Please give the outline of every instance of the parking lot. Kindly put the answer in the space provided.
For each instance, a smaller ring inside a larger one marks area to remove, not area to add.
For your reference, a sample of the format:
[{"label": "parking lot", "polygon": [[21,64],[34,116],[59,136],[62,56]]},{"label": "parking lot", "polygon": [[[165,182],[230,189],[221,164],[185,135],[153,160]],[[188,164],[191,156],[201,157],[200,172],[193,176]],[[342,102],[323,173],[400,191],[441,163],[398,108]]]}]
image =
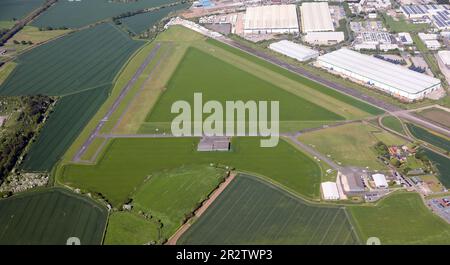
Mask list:
[{"label": "parking lot", "polygon": [[430,206],[433,211],[450,223],[450,196],[446,196],[446,197],[431,199],[427,201],[428,205]]}]

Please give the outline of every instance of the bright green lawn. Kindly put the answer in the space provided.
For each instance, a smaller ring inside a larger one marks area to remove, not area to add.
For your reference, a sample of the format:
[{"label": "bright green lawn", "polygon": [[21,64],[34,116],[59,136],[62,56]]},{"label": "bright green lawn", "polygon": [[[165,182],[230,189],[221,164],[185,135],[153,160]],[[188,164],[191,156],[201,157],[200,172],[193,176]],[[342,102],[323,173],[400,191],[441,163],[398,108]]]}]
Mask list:
[{"label": "bright green lawn", "polygon": [[307,133],[300,135],[299,140],[311,145],[325,155],[330,155],[333,160],[347,166],[369,167],[371,169],[384,169],[385,167],[382,163],[377,160],[377,153],[373,147],[377,142],[381,141],[388,145],[399,144],[403,144],[405,141],[398,137],[385,131],[382,131],[368,124],[353,123],[345,125]]},{"label": "bright green lawn", "polygon": [[414,193],[402,193],[393,195],[383,200],[376,206],[357,206],[349,207],[350,212],[355,219],[361,234],[364,241],[369,237],[377,237],[381,240],[381,244],[450,244],[450,225],[439,217],[432,214],[430,210],[425,206],[418,194]]},{"label": "bright green lawn", "polygon": [[147,220],[143,217],[131,212],[113,212],[110,216],[108,221],[108,225],[104,241],[104,244],[109,245],[140,245],[145,244],[151,242],[157,242],[159,237],[158,224],[150,220]]},{"label": "bright green lawn", "polygon": [[171,170],[166,170],[148,176],[148,180],[142,185],[133,197],[133,205],[136,209],[156,216],[161,220],[164,225],[163,233],[166,237],[170,237],[178,228],[186,214],[197,208],[197,204],[206,199],[208,194],[212,192],[219,182],[225,175],[225,170],[205,165],[199,166],[187,166]]},{"label": "bright green lawn", "polygon": [[64,183],[101,193],[108,198],[113,205],[118,206],[129,198],[137,189],[148,175],[166,169],[176,168],[185,165],[206,164],[217,162],[244,170],[262,174],[300,194],[309,197],[317,197],[319,192],[319,185],[321,174],[321,169],[311,158],[289,144],[281,140],[276,148],[261,148],[259,138],[235,138],[232,143],[233,152],[196,152],[198,138],[168,138],[150,139],[134,138],[132,139],[116,139],[112,141],[104,155],[96,165],[66,165],[58,175],[59,179]]}]

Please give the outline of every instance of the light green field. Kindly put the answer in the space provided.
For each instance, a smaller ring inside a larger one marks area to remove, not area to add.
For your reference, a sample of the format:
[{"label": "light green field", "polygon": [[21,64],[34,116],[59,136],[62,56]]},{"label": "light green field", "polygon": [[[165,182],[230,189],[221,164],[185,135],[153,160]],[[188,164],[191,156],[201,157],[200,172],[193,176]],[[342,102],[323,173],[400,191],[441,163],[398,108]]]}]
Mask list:
[{"label": "light green field", "polygon": [[159,238],[159,228],[157,223],[151,220],[148,220],[138,214],[130,212],[113,212],[108,219],[108,225],[104,241],[104,244],[109,245],[140,245],[152,242],[157,242]]},{"label": "light green field", "polygon": [[31,41],[35,44],[38,44],[49,40],[70,32],[72,31],[70,30],[39,30],[39,28],[32,26],[26,26],[16,34],[9,40],[8,39],[7,45],[14,45],[13,42],[15,40],[20,42],[21,41]]},{"label": "light green field", "polygon": [[206,165],[185,166],[171,170],[165,170],[154,174],[148,175],[146,181],[133,196],[133,202],[134,210],[142,210],[143,212],[150,213],[158,218],[164,224],[162,232],[164,237],[169,238],[178,229],[186,215],[198,207],[199,203],[206,199],[208,194],[212,192],[224,178],[226,173],[224,169],[217,168]]},{"label": "light green field", "polygon": [[383,125],[392,130],[401,134],[406,135],[403,128],[401,121],[397,118],[393,116],[385,116],[387,117],[383,117],[382,120]]},{"label": "light green field", "polygon": [[14,69],[16,67],[17,63],[16,63],[12,61],[5,63],[4,65],[0,67],[0,85],[4,82]]},{"label": "light green field", "polygon": [[6,20],[4,21],[0,21],[0,29],[8,29],[12,28],[15,24],[17,22],[13,21]]},{"label": "light green field", "polygon": [[321,168],[309,157],[283,140],[274,148],[261,148],[259,138],[233,138],[232,152],[196,152],[198,138],[152,138],[148,139],[142,138],[118,139],[112,140],[107,149],[96,165],[65,165],[57,174],[58,180],[65,184],[103,194],[114,206],[118,206],[132,196],[134,192],[138,190],[147,176],[161,170],[177,168],[184,165],[194,165],[216,163],[263,175],[299,194],[311,198],[317,198],[319,194],[319,186],[321,175]]},{"label": "light green field", "polygon": [[413,24],[406,21],[405,18],[401,17],[398,21],[395,20],[390,16],[386,14],[382,14],[382,17],[386,25],[391,31],[396,33],[401,32],[419,32],[423,31],[428,28],[428,24]]},{"label": "light green field", "polygon": [[306,133],[300,136],[298,140],[311,145],[320,152],[326,155],[330,155],[333,160],[347,166],[369,167],[371,169],[385,169],[385,165],[377,160],[377,153],[373,147],[377,142],[382,141],[387,145],[402,144],[406,141],[394,135],[367,124],[355,123],[345,125]]},{"label": "light green field", "polygon": [[435,215],[426,207],[418,194],[414,193],[402,193],[395,194],[381,201],[375,206],[353,206],[348,208],[356,221],[357,226],[362,236],[363,241],[370,237],[377,237],[381,240],[381,244],[450,244],[450,225],[439,217]]}]

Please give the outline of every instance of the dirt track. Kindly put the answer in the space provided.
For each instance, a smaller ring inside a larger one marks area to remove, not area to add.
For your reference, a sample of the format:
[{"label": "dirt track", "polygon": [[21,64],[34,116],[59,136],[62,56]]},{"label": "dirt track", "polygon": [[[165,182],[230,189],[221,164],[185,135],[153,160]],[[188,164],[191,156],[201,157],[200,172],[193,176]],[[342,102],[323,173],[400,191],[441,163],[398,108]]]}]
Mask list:
[{"label": "dirt track", "polygon": [[[237,174],[233,171],[228,178],[215,190],[213,192],[209,197],[195,213],[194,219],[195,218],[199,218],[209,207],[224,190],[230,184]],[[190,220],[189,220],[179,228],[175,233],[175,234],[170,237],[166,244],[167,245],[176,245],[177,242],[180,237],[188,230],[191,225]]]}]

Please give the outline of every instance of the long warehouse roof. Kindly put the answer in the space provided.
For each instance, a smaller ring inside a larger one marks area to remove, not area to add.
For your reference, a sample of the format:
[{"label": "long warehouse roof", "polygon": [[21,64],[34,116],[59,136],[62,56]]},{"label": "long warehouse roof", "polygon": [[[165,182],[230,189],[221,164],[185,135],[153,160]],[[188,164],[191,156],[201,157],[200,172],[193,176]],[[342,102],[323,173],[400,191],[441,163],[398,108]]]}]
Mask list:
[{"label": "long warehouse roof", "polygon": [[265,6],[247,7],[245,17],[244,29],[283,29],[298,28],[298,22],[296,9],[295,5],[289,4],[291,5],[275,5]]},{"label": "long warehouse roof", "polygon": [[342,47],[341,49],[324,55],[317,58],[317,60],[327,63],[365,77],[378,82],[383,83],[398,90],[406,92],[410,94],[415,94],[440,83],[440,80],[405,68],[376,58],[371,56],[365,55]]},{"label": "long warehouse roof", "polygon": [[327,2],[306,2],[301,5],[301,12],[302,30],[303,32],[322,31],[334,31],[334,26],[331,17],[329,7]]},{"label": "long warehouse roof", "polygon": [[295,59],[302,61],[307,60],[313,57],[317,57],[319,54],[318,52],[308,47],[286,40],[283,40],[278,42],[270,44],[269,48],[273,50]]}]

